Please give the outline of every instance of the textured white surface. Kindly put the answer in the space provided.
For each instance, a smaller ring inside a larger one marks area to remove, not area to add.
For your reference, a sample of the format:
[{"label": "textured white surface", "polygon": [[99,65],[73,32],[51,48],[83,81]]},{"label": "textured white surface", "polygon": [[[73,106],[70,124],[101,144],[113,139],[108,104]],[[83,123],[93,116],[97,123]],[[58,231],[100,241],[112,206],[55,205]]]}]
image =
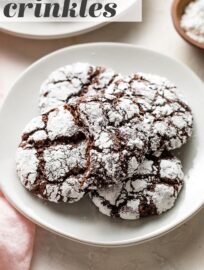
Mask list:
[{"label": "textured white surface", "polygon": [[[111,270],[115,269],[120,270],[124,269],[131,270],[144,270],[148,269],[155,270],[202,270],[204,267],[204,258],[203,254],[204,246],[204,209],[184,225],[165,236],[139,246],[115,249],[98,248],[82,245],[62,238],[46,231],[40,228],[37,229],[36,241],[33,260],[31,270],[53,270],[51,269],[63,270],[67,269],[72,270]],[[171,0],[144,0],[144,22],[139,24],[129,23],[112,24],[88,34],[82,36],[69,39],[50,41],[39,41],[25,40],[9,36],[4,34],[0,34],[0,57],[1,61],[0,70],[1,77],[0,82],[0,88],[8,89],[20,73],[22,71],[35,60],[52,51],[75,43],[103,41],[107,41],[124,42],[141,45],[177,58],[183,61],[199,75],[203,80],[204,76],[204,53],[186,44],[176,33],[171,22],[170,11]]]}]

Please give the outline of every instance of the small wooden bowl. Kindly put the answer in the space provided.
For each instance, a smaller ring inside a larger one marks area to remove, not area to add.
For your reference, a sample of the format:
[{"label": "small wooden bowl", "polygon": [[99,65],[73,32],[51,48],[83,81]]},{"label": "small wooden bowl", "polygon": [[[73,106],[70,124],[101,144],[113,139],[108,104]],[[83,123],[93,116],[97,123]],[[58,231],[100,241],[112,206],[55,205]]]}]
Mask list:
[{"label": "small wooden bowl", "polygon": [[184,13],[185,8],[192,0],[174,0],[172,7],[172,17],[175,28],[181,37],[186,41],[192,45],[193,45],[199,48],[204,50],[204,44],[198,42],[189,37],[183,29],[181,28],[180,23],[181,18]]}]

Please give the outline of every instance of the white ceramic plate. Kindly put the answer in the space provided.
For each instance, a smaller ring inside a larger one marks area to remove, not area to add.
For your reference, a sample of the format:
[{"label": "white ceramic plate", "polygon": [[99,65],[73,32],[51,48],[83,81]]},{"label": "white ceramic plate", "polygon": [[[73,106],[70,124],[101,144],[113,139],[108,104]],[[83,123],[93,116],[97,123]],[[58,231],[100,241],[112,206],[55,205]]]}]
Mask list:
[{"label": "white ceramic plate", "polygon": [[1,31],[8,33],[12,35],[28,38],[37,39],[53,39],[69,37],[79,35],[96,29],[105,25],[105,23],[87,22],[72,22],[74,23],[64,22],[52,22],[48,23],[44,22],[39,23],[33,22],[17,22],[19,23],[13,22],[3,22],[5,23],[1,23],[0,28]]},{"label": "white ceramic plate", "polygon": [[[70,22],[14,22],[4,22],[0,23],[0,30],[16,36],[27,37],[25,38],[42,39],[54,39],[74,36],[82,34],[96,29],[105,25],[106,24],[111,22],[111,19],[107,22],[102,21]],[[121,4],[123,0],[118,1],[119,6],[118,11],[118,17],[126,14],[126,12],[130,11],[132,7],[136,7],[134,3],[135,0],[128,1],[125,5]]]},{"label": "white ceramic plate", "polygon": [[[203,83],[184,65],[172,59],[155,52],[129,45],[106,43],[97,43],[70,47],[53,53],[43,58],[34,64],[22,74],[13,87],[5,102],[0,114],[0,160],[1,188],[9,200],[17,209],[34,222],[51,231],[71,239],[95,245],[108,246],[118,246],[134,244],[154,238],[171,230],[185,221],[202,207],[204,200],[204,127],[203,122],[204,108],[203,104],[204,96]],[[21,131],[30,119],[38,114],[38,93],[40,85],[50,72],[61,66],[78,61],[87,61],[94,64],[105,65],[125,74],[138,71],[156,74],[167,77],[178,85],[192,109],[195,117],[195,128],[193,138],[186,146],[179,150],[179,155],[182,159],[186,176],[186,184],[176,205],[171,211],[159,217],[148,218],[138,221],[125,221],[109,218],[100,214],[87,197],[74,205],[57,205],[50,203],[45,203],[33,196],[22,187],[15,173],[15,152],[20,139]]]}]

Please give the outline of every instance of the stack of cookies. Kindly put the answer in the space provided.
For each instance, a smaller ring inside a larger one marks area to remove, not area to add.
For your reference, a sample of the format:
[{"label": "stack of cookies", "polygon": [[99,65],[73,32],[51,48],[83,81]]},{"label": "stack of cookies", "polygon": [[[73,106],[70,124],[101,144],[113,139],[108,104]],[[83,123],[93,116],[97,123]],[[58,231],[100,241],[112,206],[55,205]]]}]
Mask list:
[{"label": "stack of cookies", "polygon": [[179,95],[176,87],[164,78],[152,75],[139,73],[126,76],[116,73],[110,69],[85,63],[76,63],[58,69],[50,75],[41,87],[39,106],[41,115],[31,120],[23,131],[21,142],[17,150],[16,162],[18,175],[24,187],[42,199],[54,202],[75,203],[88,194],[93,202],[103,214],[124,219],[136,219],[152,215],[158,215],[172,208],[184,183],[184,178],[181,162],[170,151],[179,148],[188,141],[192,134],[193,118],[191,110]]}]

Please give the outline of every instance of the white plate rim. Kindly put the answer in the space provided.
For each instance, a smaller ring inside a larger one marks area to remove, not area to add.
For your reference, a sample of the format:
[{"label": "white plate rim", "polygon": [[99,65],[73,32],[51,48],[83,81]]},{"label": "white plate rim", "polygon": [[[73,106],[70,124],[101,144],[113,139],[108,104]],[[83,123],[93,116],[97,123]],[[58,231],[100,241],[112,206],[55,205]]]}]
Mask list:
[{"label": "white plate rim", "polygon": [[[49,225],[42,221],[36,221],[35,217],[26,213],[17,205],[15,203],[9,195],[5,192],[3,182],[0,178],[0,185],[1,189],[5,196],[12,205],[22,214],[30,220],[41,227],[49,231],[66,238],[74,241],[93,246],[108,247],[119,247],[135,245],[143,243],[154,239],[166,234],[171,231],[180,226],[186,222],[199,212],[204,206],[204,201],[199,204],[195,209],[192,209],[191,213],[185,215],[181,218],[179,222],[173,225],[164,226],[158,230],[152,233],[150,233],[140,237],[136,240],[134,238],[130,240],[116,241],[113,243],[105,243],[85,240],[81,240],[75,237],[66,235],[62,232],[58,231],[49,224]],[[144,47],[131,44],[123,43],[101,42],[95,43],[88,43],[76,45],[71,46],[63,48],[48,54],[38,60],[31,65],[23,72],[19,76],[15,81],[12,86],[3,103],[0,110],[0,116],[1,118],[1,113],[4,109],[7,99],[12,95],[12,91],[16,83],[23,78],[26,73],[36,66],[42,62],[46,61],[48,58],[67,51],[74,49],[81,49],[89,47],[110,47],[114,46],[126,48],[128,47],[134,49],[142,50],[151,53],[153,53],[175,62],[179,65],[184,69],[191,73],[191,75],[202,83],[203,83],[197,75],[187,66],[180,61],[174,58],[150,49]]]},{"label": "white plate rim", "polygon": [[[3,24],[0,25],[0,30],[3,32],[13,36],[30,39],[45,40],[53,39],[64,38],[72,37],[84,34],[98,29],[108,24],[109,23],[94,23],[90,24],[90,23],[85,27],[81,27],[79,30],[75,31],[71,31],[65,32],[58,34],[51,34],[47,35],[39,34],[30,34],[26,32],[20,30],[20,27],[18,31],[15,31],[8,27],[7,25]],[[7,22],[6,24],[8,24]]]}]

